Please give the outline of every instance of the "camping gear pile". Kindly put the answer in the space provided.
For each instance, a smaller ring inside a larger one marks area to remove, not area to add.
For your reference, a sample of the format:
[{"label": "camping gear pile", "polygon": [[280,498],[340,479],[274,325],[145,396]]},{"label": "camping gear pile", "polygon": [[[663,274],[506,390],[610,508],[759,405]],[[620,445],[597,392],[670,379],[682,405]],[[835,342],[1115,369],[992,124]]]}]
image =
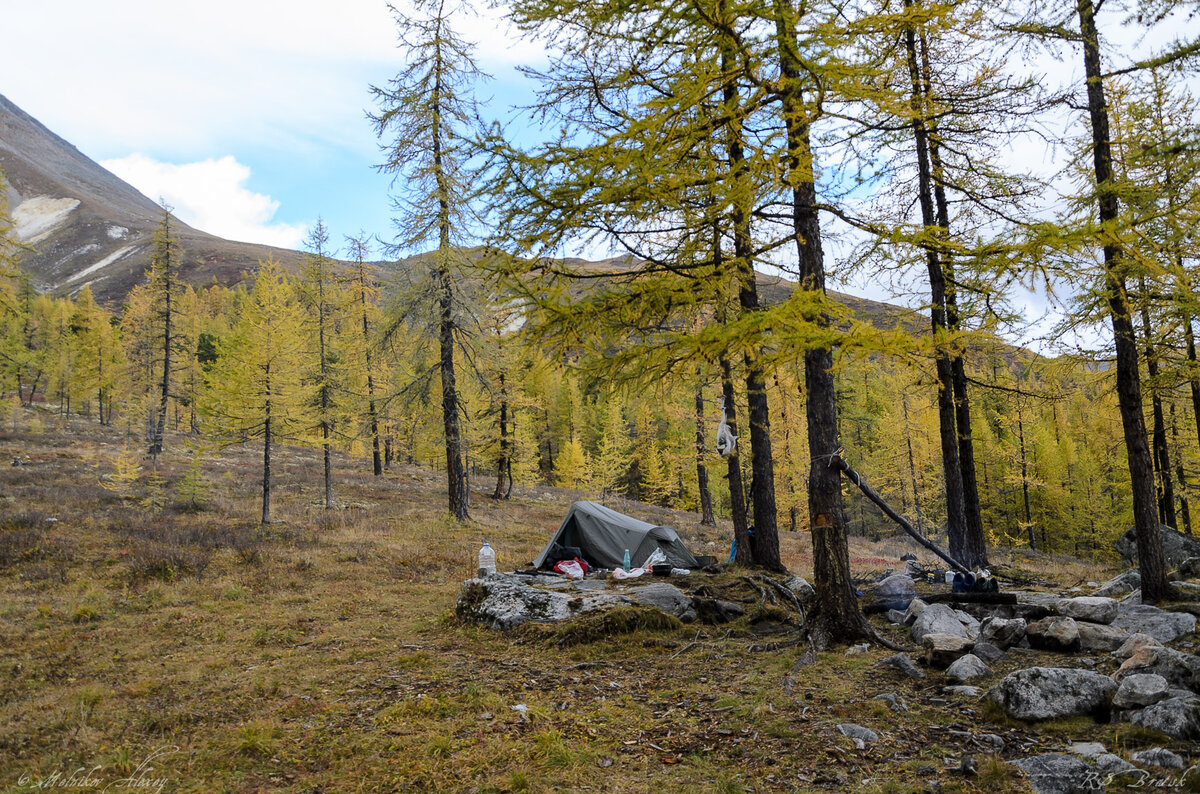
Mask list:
[{"label": "camping gear pile", "polygon": [[[590,501],[578,501],[573,504],[562,523],[532,565],[537,570],[554,570],[578,578],[592,571],[600,572],[610,570],[615,579],[634,578],[649,573],[659,575],[689,572],[700,565],[673,529],[644,522]],[[578,577],[573,574],[576,568],[583,570]]]}]

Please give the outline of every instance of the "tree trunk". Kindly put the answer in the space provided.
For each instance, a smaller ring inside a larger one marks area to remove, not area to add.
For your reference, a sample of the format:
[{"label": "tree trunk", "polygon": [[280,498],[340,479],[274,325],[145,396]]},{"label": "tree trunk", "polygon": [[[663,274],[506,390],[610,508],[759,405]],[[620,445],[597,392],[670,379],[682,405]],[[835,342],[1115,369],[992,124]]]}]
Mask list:
[{"label": "tree trunk", "polygon": [[1156,482],[1159,522],[1173,528],[1177,528],[1174,491],[1172,478],[1170,457],[1166,434],[1165,419],[1162,401],[1158,391],[1157,381],[1159,372],[1157,352],[1154,347],[1148,303],[1149,299],[1145,279],[1141,276],[1139,285],[1142,293],[1141,314],[1148,380],[1148,385],[1152,406],[1152,459]]},{"label": "tree trunk", "polygon": [[698,382],[695,395],[695,418],[696,434],[695,439],[697,480],[702,516],[701,525],[708,526],[716,526],[708,478],[708,471],[706,465],[705,435],[703,389],[699,382],[700,372],[697,367],[697,374]]},{"label": "tree trunk", "polygon": [[1192,400],[1194,418],[1198,439],[1200,439],[1200,364],[1197,360],[1196,348],[1191,315],[1186,315],[1182,318],[1185,332],[1185,338],[1187,347],[1188,375]]},{"label": "tree trunk", "polygon": [[[820,648],[873,635],[859,608],[850,574],[848,546],[842,502],[841,473],[833,462],[840,447],[831,351],[828,347],[807,350],[804,355],[807,426],[810,463],[808,500],[814,559],[814,585],[818,607],[810,622],[813,641]],[[773,0],[773,10],[782,83],[781,100],[788,145],[787,177],[792,193],[792,220],[799,265],[799,290],[825,293],[825,274],[808,124],[800,82],[800,65],[792,6],[785,0]]]},{"label": "tree trunk", "polygon": [[[375,391],[370,343],[370,336],[365,288],[360,293],[360,298],[363,311],[362,318],[362,327],[367,375],[367,387],[369,424],[372,441],[372,452],[373,472],[374,476],[381,476],[383,470],[380,445],[379,422],[375,400]],[[366,278],[360,271],[360,279]]]},{"label": "tree trunk", "polygon": [[[264,428],[263,463],[262,492],[262,508],[261,523],[265,525],[271,523],[270,508],[271,484],[271,465],[270,455],[271,451],[272,431],[271,401],[268,396],[265,409]],[[267,393],[270,394],[270,369],[268,364],[266,373]]]},{"label": "tree trunk", "polygon": [[497,463],[497,482],[492,498],[497,499],[507,498],[505,487],[506,478],[509,474],[511,467],[509,463],[510,454],[508,436],[508,404],[505,380],[505,376],[502,371],[499,376],[500,395],[501,399],[499,411],[499,429],[500,433],[499,448],[499,455]]},{"label": "tree trunk", "polygon": [[[1143,602],[1157,603],[1170,594],[1155,507],[1153,468],[1143,416],[1137,346],[1125,281],[1124,252],[1113,233],[1105,233],[1103,246],[1105,286],[1113,329],[1116,353],[1116,385],[1131,480],[1139,565],[1141,569]],[[1118,198],[1112,182],[1109,122],[1100,61],[1099,36],[1095,25],[1093,0],[1078,0],[1077,11],[1080,23],[1093,147],[1099,219],[1102,226],[1112,228],[1118,221]]]},{"label": "tree trunk", "polygon": [[[751,453],[751,506],[754,522],[754,533],[751,548],[753,564],[773,570],[783,570],[779,555],[772,455],[765,374],[755,355],[748,352],[744,354]],[[740,119],[741,111],[737,85],[732,79],[724,84],[723,95],[729,119],[728,162],[732,180],[736,187],[731,214],[734,242],[734,271],[738,280],[738,301],[742,313],[757,312],[759,308],[755,271],[753,267],[748,184]],[[722,68],[729,74],[735,70],[739,57],[728,34],[722,34],[720,42]],[[722,1],[721,16],[725,17],[725,5]]]},{"label": "tree trunk", "polygon": [[1176,474],[1180,489],[1179,501],[1181,517],[1183,521],[1186,535],[1193,535],[1190,514],[1190,508],[1188,496],[1188,488],[1181,450],[1174,401],[1170,406],[1171,425],[1175,451]]},{"label": "tree trunk", "polygon": [[[752,558],[745,491],[740,464],[740,454],[741,444],[726,458],[731,506],[731,518],[734,530],[735,552],[735,562],[741,565],[751,565]],[[738,435],[736,420],[736,404],[730,363],[723,355],[719,358],[722,374],[722,389],[726,422],[729,430],[734,436]]]},{"label": "tree trunk", "polygon": [[[938,395],[937,399],[942,460],[945,483],[947,526],[950,553],[955,559],[966,560],[974,557],[967,539],[966,515],[956,422],[952,367],[947,347],[946,281],[940,255],[935,244],[923,243],[931,293],[931,321]],[[944,239],[946,230],[938,225],[935,212],[924,95],[918,62],[916,32],[910,23],[904,31],[908,67],[912,86],[911,106],[913,113],[912,126],[916,149],[918,172],[918,196],[924,229],[939,239]],[[911,10],[914,0],[904,0],[904,7]]]},{"label": "tree trunk", "polygon": [[436,75],[432,105],[432,124],[433,168],[438,194],[438,218],[439,242],[435,278],[439,301],[439,337],[443,424],[446,453],[449,510],[459,521],[468,519],[468,483],[463,461],[454,361],[453,288],[448,261],[451,254],[450,231],[449,187],[443,165],[441,128],[442,122],[442,70],[440,63],[435,69]]}]

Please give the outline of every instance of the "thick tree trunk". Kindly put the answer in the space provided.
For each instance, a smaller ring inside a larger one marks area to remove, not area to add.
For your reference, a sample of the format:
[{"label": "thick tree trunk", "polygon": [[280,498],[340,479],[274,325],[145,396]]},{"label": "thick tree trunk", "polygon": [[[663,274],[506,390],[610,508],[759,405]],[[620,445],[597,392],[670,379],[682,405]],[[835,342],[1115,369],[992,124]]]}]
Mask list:
[{"label": "thick tree trunk", "polygon": [[1193,416],[1196,426],[1198,440],[1200,440],[1200,363],[1197,359],[1196,347],[1191,315],[1184,315],[1183,320],[1187,350],[1188,375],[1193,407]]},{"label": "thick tree trunk", "polygon": [[[1106,234],[1103,248],[1105,285],[1115,341],[1117,394],[1125,440],[1131,481],[1139,563],[1142,579],[1143,602],[1154,603],[1170,595],[1156,512],[1153,466],[1143,416],[1137,345],[1124,275],[1124,253],[1113,234]],[[1111,228],[1118,222],[1119,206],[1112,182],[1109,122],[1100,61],[1099,38],[1095,23],[1093,0],[1078,0],[1077,8],[1082,39],[1100,225]]]},{"label": "thick tree trunk", "polygon": [[702,515],[701,525],[710,526],[716,525],[708,479],[708,472],[706,464],[706,455],[703,390],[699,382],[700,373],[698,368],[697,373],[698,382],[695,397],[695,417],[696,433],[695,440],[698,489]]},{"label": "thick tree trunk", "polygon": [[[814,560],[814,585],[818,607],[811,621],[812,638],[818,647],[873,636],[870,628],[859,609],[850,575],[848,546],[842,502],[841,473],[834,463],[840,447],[831,351],[828,347],[807,350],[804,354],[807,426],[810,463],[808,501]],[[781,99],[788,144],[788,179],[792,193],[792,220],[799,264],[799,290],[825,293],[825,274],[808,124],[800,82],[800,68],[792,6],[785,0],[773,0],[773,10],[782,83]]]}]

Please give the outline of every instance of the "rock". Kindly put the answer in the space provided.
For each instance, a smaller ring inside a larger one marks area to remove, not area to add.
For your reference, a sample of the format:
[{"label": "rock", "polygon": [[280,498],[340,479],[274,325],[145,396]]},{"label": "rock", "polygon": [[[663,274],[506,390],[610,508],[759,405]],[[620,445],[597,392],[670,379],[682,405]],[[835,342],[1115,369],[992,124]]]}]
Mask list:
[{"label": "rock", "polygon": [[966,654],[953,662],[946,670],[947,677],[963,682],[974,678],[987,676],[991,675],[991,671],[983,661],[973,654]]},{"label": "rock", "polygon": [[887,613],[888,621],[895,625],[903,625],[907,614],[905,611],[894,609],[888,609]]},{"label": "rock", "polygon": [[955,685],[942,688],[944,692],[954,694],[973,699],[977,699],[983,696],[984,692],[978,687],[967,685]]},{"label": "rock", "polygon": [[1189,582],[1180,581],[1173,584],[1174,588],[1185,598],[1200,598],[1200,584]]},{"label": "rock", "polygon": [[1078,742],[1072,744],[1067,747],[1066,752],[1083,757],[1094,758],[1108,752],[1103,744],[1096,742]]},{"label": "rock", "polygon": [[981,623],[979,639],[982,643],[987,643],[1001,649],[1005,649],[1017,643],[1024,637],[1027,626],[1026,620],[1022,618],[1005,619],[1001,618],[987,618]]},{"label": "rock", "polygon": [[1069,617],[1056,616],[1044,618],[1029,624],[1026,628],[1026,636],[1031,647],[1038,649],[1061,652],[1072,652],[1078,650],[1080,646],[1079,631],[1075,620]]},{"label": "rock", "polygon": [[905,612],[905,616],[902,622],[906,625],[913,625],[927,607],[927,603],[916,597],[909,605]]},{"label": "rock", "polygon": [[686,622],[693,622],[697,616],[690,597],[673,585],[663,582],[653,582],[645,585],[636,587],[631,590],[631,596],[638,604],[655,607],[667,614],[673,615]]},{"label": "rock", "polygon": [[1117,708],[1127,709],[1142,708],[1158,702],[1167,696],[1168,686],[1166,679],[1159,675],[1153,674],[1133,674],[1123,677],[1112,702],[1113,706]]},{"label": "rock", "polygon": [[1122,597],[1119,602],[1122,604],[1138,605],[1142,604],[1141,590],[1139,588]]},{"label": "rock", "polygon": [[563,620],[570,616],[569,597],[565,594],[532,587],[513,577],[507,577],[501,574],[494,574],[487,577],[472,579],[465,582],[456,605],[456,613],[460,618],[482,624],[493,629],[509,629],[527,622],[549,622]]},{"label": "rock", "polygon": [[991,664],[996,662],[1005,657],[1005,652],[994,645],[986,642],[977,642],[972,652],[976,656],[986,663]]},{"label": "rock", "polygon": [[921,643],[924,650],[923,658],[926,664],[934,668],[944,669],[969,652],[973,646],[972,641],[963,636],[941,633],[928,633],[921,638]]},{"label": "rock", "polygon": [[1017,760],[1010,763],[1023,771],[1028,779],[1031,787],[1038,794],[1091,794],[1104,791],[1103,779],[1096,774],[1090,764],[1074,756],[1060,753],[1051,753]]},{"label": "rock", "polygon": [[1092,597],[1080,597],[1058,600],[1055,609],[1059,615],[1072,618],[1076,620],[1105,625],[1113,623],[1118,614],[1118,603],[1109,597]]},{"label": "rock", "polygon": [[1043,720],[1069,716],[1102,714],[1107,711],[1109,697],[1118,687],[1110,678],[1091,671],[1066,668],[1031,667],[1008,675],[988,693],[988,697],[1012,717],[1025,720]]},{"label": "rock", "polygon": [[1179,612],[1168,612],[1151,605],[1131,604],[1120,604],[1118,615],[1111,625],[1131,633],[1141,633],[1148,634],[1163,643],[1168,643],[1183,635],[1196,631],[1196,616]]},{"label": "rock", "polygon": [[1184,769],[1183,758],[1164,748],[1151,748],[1131,753],[1130,757],[1133,762],[1143,766],[1155,766],[1165,769]]},{"label": "rock", "polygon": [[986,747],[993,753],[998,754],[1004,750],[1006,743],[1002,737],[992,733],[981,733],[975,737],[980,744]]},{"label": "rock", "polygon": [[1169,698],[1148,706],[1134,715],[1131,720],[1132,724],[1157,730],[1173,738],[1183,741],[1200,739],[1200,698]]},{"label": "rock", "polygon": [[1106,625],[1077,621],[1077,627],[1081,650],[1095,652],[1110,652],[1119,647],[1130,636],[1125,630]]},{"label": "rock", "polygon": [[795,576],[785,582],[785,586],[790,590],[798,597],[802,604],[806,605],[816,598],[815,589],[803,577]]},{"label": "rock", "polygon": [[1113,675],[1114,680],[1121,681],[1126,675],[1142,673],[1156,674],[1166,679],[1168,685],[1188,690],[1194,693],[1200,693],[1200,657],[1162,646],[1148,646],[1141,649],[1125,660]]},{"label": "rock", "polygon": [[[1178,568],[1187,558],[1200,556],[1200,541],[1164,525],[1160,525],[1159,529],[1162,542],[1163,554],[1167,569]],[[1136,530],[1131,528],[1113,543],[1114,547],[1131,566],[1137,559]]]},{"label": "rock", "polygon": [[1095,769],[1105,778],[1121,776],[1131,772],[1136,773],[1141,772],[1137,767],[1119,756],[1111,753],[1105,753],[1094,757]]},{"label": "rock", "polygon": [[1100,597],[1111,597],[1122,596],[1140,588],[1141,584],[1140,572],[1132,569],[1124,572],[1106,582],[1093,592],[1093,596]]},{"label": "rock", "polygon": [[875,696],[874,700],[878,700],[886,702],[891,710],[898,713],[908,712],[908,708],[903,698],[895,693],[884,693],[879,695]]},{"label": "rock", "polygon": [[902,653],[897,653],[880,661],[877,666],[889,666],[900,670],[910,677],[916,679],[921,679],[925,678],[925,673],[920,670],[906,654]]},{"label": "rock", "polygon": [[981,622],[968,613],[960,609],[955,609],[954,614],[967,631],[968,638],[974,641],[979,638],[980,624]]},{"label": "rock", "polygon": [[947,634],[968,640],[968,632],[950,607],[944,604],[933,604],[925,607],[912,625],[911,632],[914,642],[921,643],[926,634]]},{"label": "rock", "polygon": [[1187,579],[1200,578],[1200,556],[1191,556],[1181,562],[1178,567],[1178,573],[1182,579]]},{"label": "rock", "polygon": [[745,610],[740,604],[719,599],[706,598],[701,596],[693,596],[691,600],[693,609],[701,622],[712,625],[727,623],[743,615]]},{"label": "rock", "polygon": [[904,574],[894,574],[880,581],[874,588],[874,595],[878,602],[887,608],[901,610],[906,609],[911,602],[917,595],[913,580]]},{"label": "rock", "polygon": [[1119,648],[1113,651],[1110,655],[1114,658],[1120,661],[1124,661],[1139,651],[1147,647],[1162,647],[1162,643],[1158,640],[1150,635],[1142,633],[1135,633],[1129,635]]},{"label": "rock", "polygon": [[878,734],[867,728],[857,725],[856,724],[837,724],[838,731],[848,738],[860,740],[865,743],[873,743],[879,740]]}]

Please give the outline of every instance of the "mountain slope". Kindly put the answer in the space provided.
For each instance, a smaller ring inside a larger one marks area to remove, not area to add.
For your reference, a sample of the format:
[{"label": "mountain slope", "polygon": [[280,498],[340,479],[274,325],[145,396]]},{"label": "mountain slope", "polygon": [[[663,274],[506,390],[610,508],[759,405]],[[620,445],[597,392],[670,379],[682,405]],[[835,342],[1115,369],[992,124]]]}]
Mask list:
[{"label": "mountain slope", "polygon": [[[92,160],[0,94],[0,166],[8,180],[6,192],[18,240],[34,249],[21,256],[21,267],[32,275],[39,290],[72,295],[88,283],[99,301],[111,305],[119,303],[134,285],[141,281],[149,264],[152,234],[162,212],[154,202]],[[296,265],[299,253],[250,243],[228,241],[179,223],[176,227],[185,253],[181,277],[192,284],[236,282],[243,271],[253,269],[259,260],[271,255],[288,265]]]}]

